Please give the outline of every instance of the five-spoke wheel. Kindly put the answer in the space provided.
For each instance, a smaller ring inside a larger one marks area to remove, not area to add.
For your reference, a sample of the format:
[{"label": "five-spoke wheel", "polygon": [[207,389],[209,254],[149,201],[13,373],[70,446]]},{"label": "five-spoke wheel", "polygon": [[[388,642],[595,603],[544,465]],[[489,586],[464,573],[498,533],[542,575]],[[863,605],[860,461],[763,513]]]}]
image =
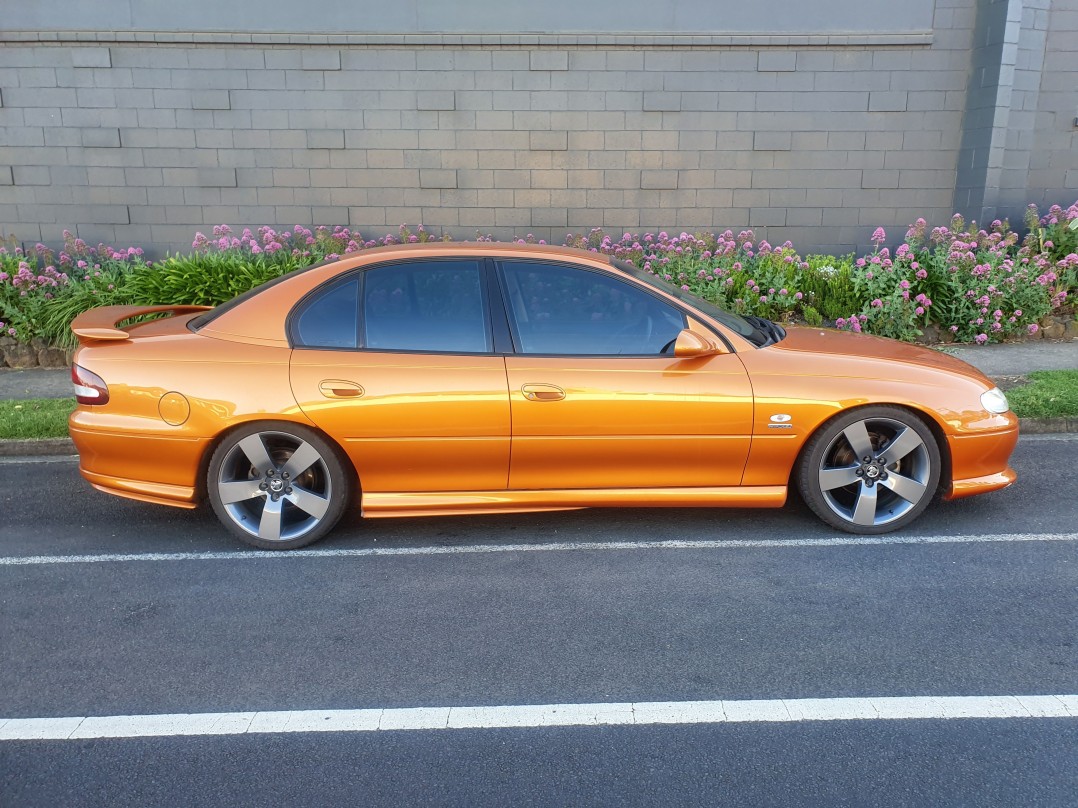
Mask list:
[{"label": "five-spoke wheel", "polygon": [[940,455],[936,440],[926,425],[911,412],[893,406],[874,406],[858,409],[834,419],[809,441],[801,458],[798,480],[802,496],[813,511],[828,524],[848,532],[866,534],[882,533],[897,529],[913,521],[931,501],[938,487],[940,472]]},{"label": "five-spoke wheel", "polygon": [[326,534],[339,520],[350,497],[348,476],[335,449],[315,432],[302,426],[284,423],[263,423],[242,428],[228,436],[216,450],[209,464],[207,489],[212,506],[221,522],[244,542],[263,549],[292,549],[312,543]]}]

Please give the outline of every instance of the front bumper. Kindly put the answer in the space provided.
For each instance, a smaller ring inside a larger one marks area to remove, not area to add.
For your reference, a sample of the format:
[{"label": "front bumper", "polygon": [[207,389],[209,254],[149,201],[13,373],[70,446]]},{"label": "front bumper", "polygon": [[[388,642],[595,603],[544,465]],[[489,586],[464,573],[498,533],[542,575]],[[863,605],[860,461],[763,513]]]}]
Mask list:
[{"label": "front bumper", "polygon": [[1018,475],[1007,463],[1017,443],[1019,432],[1018,419],[1010,415],[1012,423],[1007,428],[986,433],[973,433],[948,437],[948,443],[951,454],[951,484],[944,498],[950,500],[963,498],[1004,488],[1016,481]]}]

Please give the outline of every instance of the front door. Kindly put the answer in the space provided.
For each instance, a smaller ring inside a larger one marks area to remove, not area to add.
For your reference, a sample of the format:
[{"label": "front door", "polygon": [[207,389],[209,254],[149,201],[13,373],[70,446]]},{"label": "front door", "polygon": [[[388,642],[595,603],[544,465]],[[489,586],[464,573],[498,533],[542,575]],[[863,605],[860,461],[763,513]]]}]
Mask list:
[{"label": "front door", "polygon": [[391,263],[352,273],[315,294],[294,317],[290,384],[304,414],[343,445],[358,470],[362,489],[369,492],[504,490],[507,483],[510,443],[510,414],[503,358],[494,354],[480,262],[472,260],[429,260]]},{"label": "front door", "polygon": [[732,486],[740,484],[751,438],[753,401],[748,376],[736,354],[679,360],[670,353],[672,342],[687,323],[684,313],[656,295],[609,272],[536,261],[504,261],[500,265],[501,284],[518,353],[506,358],[513,431],[510,489],[577,489]]}]

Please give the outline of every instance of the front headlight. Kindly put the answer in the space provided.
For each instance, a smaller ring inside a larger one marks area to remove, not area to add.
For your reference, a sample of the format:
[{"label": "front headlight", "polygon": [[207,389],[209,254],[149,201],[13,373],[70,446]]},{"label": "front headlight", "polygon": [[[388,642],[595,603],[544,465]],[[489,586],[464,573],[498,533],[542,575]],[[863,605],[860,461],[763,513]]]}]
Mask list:
[{"label": "front headlight", "polygon": [[982,405],[988,412],[996,414],[1005,414],[1009,409],[1009,405],[1005,394],[997,387],[982,394],[980,398]]}]

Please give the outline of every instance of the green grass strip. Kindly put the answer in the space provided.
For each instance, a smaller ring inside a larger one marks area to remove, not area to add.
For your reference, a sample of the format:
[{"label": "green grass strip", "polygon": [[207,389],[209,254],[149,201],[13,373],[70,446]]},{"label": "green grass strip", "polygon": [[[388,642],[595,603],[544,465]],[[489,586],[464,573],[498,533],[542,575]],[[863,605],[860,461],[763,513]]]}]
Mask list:
[{"label": "green grass strip", "polygon": [[1078,370],[1059,370],[1057,371],[1035,371],[1027,374],[1031,383],[1008,390],[1006,394],[1013,410],[1021,418],[1078,417]]},{"label": "green grass strip", "polygon": [[75,407],[75,401],[72,397],[63,399],[44,399],[0,400],[0,439],[17,439],[62,438],[68,436],[67,419]]}]

